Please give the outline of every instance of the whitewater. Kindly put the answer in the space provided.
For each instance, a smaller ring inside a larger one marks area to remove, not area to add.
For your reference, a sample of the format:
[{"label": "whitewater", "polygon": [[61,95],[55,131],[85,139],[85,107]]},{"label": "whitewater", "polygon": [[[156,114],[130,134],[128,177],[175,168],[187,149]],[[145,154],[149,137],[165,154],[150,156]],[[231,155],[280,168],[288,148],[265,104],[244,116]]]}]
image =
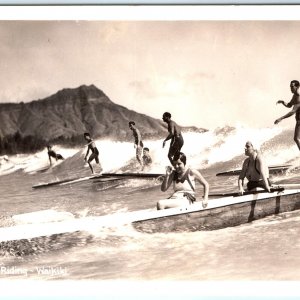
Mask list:
[{"label": "whitewater", "polygon": [[[205,232],[161,233],[150,234],[138,232],[128,225],[113,224],[109,227],[95,227],[83,232],[75,232],[45,237],[32,241],[13,241],[9,244],[2,242],[0,250],[2,271],[0,275],[2,279],[40,280],[44,281],[61,280],[145,280],[180,281],[235,280],[239,281],[256,280],[300,280],[300,260],[297,255],[300,249],[298,238],[300,231],[300,215],[299,210],[270,217],[240,226]],[[82,142],[82,147],[69,148],[54,144],[52,148],[66,159],[56,162],[52,168],[47,169],[49,162],[46,149],[37,153],[7,156],[0,157],[0,200],[1,206],[0,227],[10,227],[32,224],[38,228],[47,223],[55,221],[59,224],[65,224],[72,218],[86,223],[91,218],[102,216],[118,216],[127,212],[145,209],[154,210],[158,200],[169,196],[172,191],[161,192],[159,179],[126,179],[116,182],[106,182],[88,181],[33,190],[33,185],[80,176],[89,176],[91,171],[83,159],[87,149]],[[254,129],[237,126],[220,128],[203,133],[189,132],[183,133],[185,142],[182,150],[187,156],[189,166],[199,169],[210,185],[210,193],[230,192],[237,191],[237,177],[217,177],[216,173],[240,168],[244,159],[244,144],[250,140],[256,148],[260,150],[268,165],[299,164],[298,151],[293,141],[293,129],[278,127]],[[135,159],[135,151],[133,143],[99,139],[95,141],[100,153],[100,161],[104,172],[139,172],[139,167]],[[167,157],[168,147],[162,148],[162,140],[145,140],[144,145],[149,148],[153,163],[147,172],[163,174],[169,162]],[[299,182],[300,177],[297,173],[278,176],[271,179],[276,182],[287,183]],[[22,218],[25,213],[38,212],[34,218]],[[202,196],[202,188],[197,186],[197,195]]]},{"label": "whitewater", "polygon": [[[200,169],[205,169],[210,167],[217,163],[228,162],[243,155],[243,151],[246,141],[251,141],[257,149],[261,150],[265,157],[267,164],[271,165],[282,164],[286,163],[294,159],[297,152],[292,140],[292,131],[283,129],[279,127],[273,128],[253,129],[241,127],[226,127],[203,133],[189,132],[184,134],[184,144],[182,151],[187,155],[189,164],[194,167]],[[130,171],[137,170],[138,167],[134,159],[134,144],[129,142],[121,142],[109,140],[95,140],[97,146],[100,151],[100,160],[104,172],[113,172],[122,169]],[[0,175],[12,173],[21,169],[24,173],[32,173],[48,166],[49,162],[46,149],[34,154],[22,154],[0,157]],[[162,140],[145,140],[144,146],[150,148],[150,153],[153,163],[149,172],[164,172],[164,166],[170,165],[167,157],[168,149],[168,145],[162,149]],[[68,160],[64,162],[64,165],[74,164],[74,156],[77,155],[76,163],[76,167],[88,167],[79,160],[85,155],[86,149],[84,145],[80,148],[64,148],[58,145],[54,146],[55,151]],[[241,163],[240,161],[237,167],[240,167]],[[62,162],[59,160],[56,165]],[[275,137],[277,141],[273,141]],[[272,143],[269,147],[268,143]]]}]

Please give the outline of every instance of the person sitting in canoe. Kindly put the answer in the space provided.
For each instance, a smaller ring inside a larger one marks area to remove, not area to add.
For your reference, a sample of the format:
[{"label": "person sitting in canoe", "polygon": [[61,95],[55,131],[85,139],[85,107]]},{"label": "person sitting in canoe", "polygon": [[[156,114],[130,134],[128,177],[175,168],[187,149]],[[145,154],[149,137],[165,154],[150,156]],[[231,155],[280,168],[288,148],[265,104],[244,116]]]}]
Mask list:
[{"label": "person sitting in canoe", "polygon": [[245,155],[249,157],[245,159],[243,164],[241,172],[238,180],[239,194],[243,195],[244,191],[243,185],[245,176],[248,180],[247,187],[248,191],[252,191],[258,188],[266,189],[269,193],[271,184],[269,180],[269,172],[268,167],[265,163],[263,159],[259,154],[257,150],[254,149],[253,144],[248,140],[245,145]]},{"label": "person sitting in canoe", "polygon": [[174,193],[167,199],[157,201],[157,208],[158,210],[170,208],[187,205],[192,203],[196,201],[195,192],[195,183],[196,179],[203,187],[204,189],[204,195],[202,203],[203,207],[207,206],[208,195],[209,191],[209,184],[204,178],[198,170],[189,168],[186,167],[186,157],[184,153],[180,152],[177,156],[174,157],[174,165],[175,171],[170,166],[166,168],[166,174],[162,183],[161,188],[163,192],[167,191],[169,187],[173,184]]},{"label": "person sitting in canoe", "polygon": [[58,160],[63,160],[65,159],[61,156],[63,155],[58,154],[53,150],[51,145],[48,145],[47,148],[48,154],[50,165],[51,166],[52,166],[52,162],[51,157],[54,158],[55,158],[56,162]]},{"label": "person sitting in canoe", "polygon": [[[99,174],[100,173],[102,172],[102,168],[99,159],[99,152],[94,142],[89,133],[84,133],[84,139],[88,142],[87,146],[88,146],[86,154],[84,160],[87,161],[90,168],[92,172],[92,174],[94,174],[94,170],[92,164],[91,166],[91,161],[95,159],[96,163],[99,164],[100,170]],[[88,153],[89,155],[89,151],[91,151],[91,155],[89,156],[88,161],[87,159]]]}]

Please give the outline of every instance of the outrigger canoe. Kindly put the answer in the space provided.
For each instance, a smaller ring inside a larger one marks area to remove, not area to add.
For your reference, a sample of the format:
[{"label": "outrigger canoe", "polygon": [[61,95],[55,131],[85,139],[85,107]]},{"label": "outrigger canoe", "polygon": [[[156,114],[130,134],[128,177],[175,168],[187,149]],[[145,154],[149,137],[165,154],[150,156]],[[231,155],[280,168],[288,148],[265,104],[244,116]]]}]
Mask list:
[{"label": "outrigger canoe", "polygon": [[236,193],[229,194],[222,197],[208,200],[208,206],[204,209],[200,201],[186,207],[168,209],[149,213],[132,222],[132,224],[136,230],[149,233],[162,232],[194,231],[205,230],[214,230],[243,224],[272,215],[296,210],[300,208],[300,189],[286,189],[282,187],[278,187],[270,193],[262,191],[258,191],[253,193],[247,193],[241,197]]},{"label": "outrigger canoe", "polygon": [[[77,219],[76,218],[63,221],[41,223],[35,224],[34,219],[38,218],[40,212],[36,212],[30,213],[30,216],[21,216],[22,220],[30,219],[32,223],[0,228],[0,246],[9,241],[25,240],[29,242],[38,239],[60,234],[82,231],[93,231],[105,227],[107,228],[126,225],[132,226],[138,231],[147,233],[164,232],[174,232],[208,230],[214,230],[248,223],[269,216],[300,209],[300,193],[299,184],[279,186],[270,193],[259,191],[252,193],[247,193],[240,197],[237,193],[210,195],[207,207],[203,209],[201,201],[188,206],[162,210],[151,209],[94,217],[89,217]],[[59,216],[61,219],[61,212]]]}]

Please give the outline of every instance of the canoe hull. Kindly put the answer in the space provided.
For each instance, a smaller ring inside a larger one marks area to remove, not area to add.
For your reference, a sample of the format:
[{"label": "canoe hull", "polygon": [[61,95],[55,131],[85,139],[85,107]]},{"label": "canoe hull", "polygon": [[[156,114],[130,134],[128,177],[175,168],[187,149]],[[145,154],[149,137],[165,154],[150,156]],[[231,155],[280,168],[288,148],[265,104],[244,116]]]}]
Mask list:
[{"label": "canoe hull", "polygon": [[270,198],[260,199],[254,195],[252,200],[240,203],[234,203],[223,206],[215,207],[209,209],[188,211],[177,214],[135,221],[132,224],[136,230],[149,233],[162,232],[194,231],[205,230],[213,230],[245,224],[271,215],[275,215],[284,212],[293,211],[300,208],[300,193],[284,194],[286,193],[279,193]]}]

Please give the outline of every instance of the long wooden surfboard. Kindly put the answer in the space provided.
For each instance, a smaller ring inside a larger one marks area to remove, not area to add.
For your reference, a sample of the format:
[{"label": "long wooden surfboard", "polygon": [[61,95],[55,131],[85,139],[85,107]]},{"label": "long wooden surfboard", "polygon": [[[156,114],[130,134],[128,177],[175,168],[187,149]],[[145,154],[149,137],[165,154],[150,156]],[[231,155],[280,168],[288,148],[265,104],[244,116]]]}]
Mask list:
[{"label": "long wooden surfboard", "polygon": [[62,180],[59,180],[51,182],[45,183],[41,183],[33,186],[31,187],[36,189],[39,188],[43,188],[58,185],[64,185],[76,183],[85,181],[93,179],[98,179],[102,181],[108,181],[117,180],[120,178],[108,178],[102,175],[97,174],[95,175],[83,177],[70,178]]},{"label": "long wooden surfboard", "polygon": [[101,175],[108,177],[123,177],[140,178],[158,178],[156,177],[164,176],[164,174],[152,173],[104,173]]},{"label": "long wooden surfboard", "polygon": [[[270,174],[274,174],[286,171],[292,167],[292,165],[290,165],[286,164],[288,165],[283,165],[269,166],[269,172]],[[240,174],[241,173],[241,169],[235,169],[237,170],[233,170],[217,173],[216,176],[235,176]]]},{"label": "long wooden surfboard", "polygon": [[46,183],[42,183],[35,185],[31,187],[35,189],[40,188],[44,188],[52,186],[60,185],[64,185],[76,183],[89,180],[92,179],[99,179],[99,181],[104,182],[116,180],[119,180],[127,178],[156,178],[163,175],[164,174],[146,173],[103,173],[102,175],[98,174],[90,176],[82,177],[70,178]]}]

